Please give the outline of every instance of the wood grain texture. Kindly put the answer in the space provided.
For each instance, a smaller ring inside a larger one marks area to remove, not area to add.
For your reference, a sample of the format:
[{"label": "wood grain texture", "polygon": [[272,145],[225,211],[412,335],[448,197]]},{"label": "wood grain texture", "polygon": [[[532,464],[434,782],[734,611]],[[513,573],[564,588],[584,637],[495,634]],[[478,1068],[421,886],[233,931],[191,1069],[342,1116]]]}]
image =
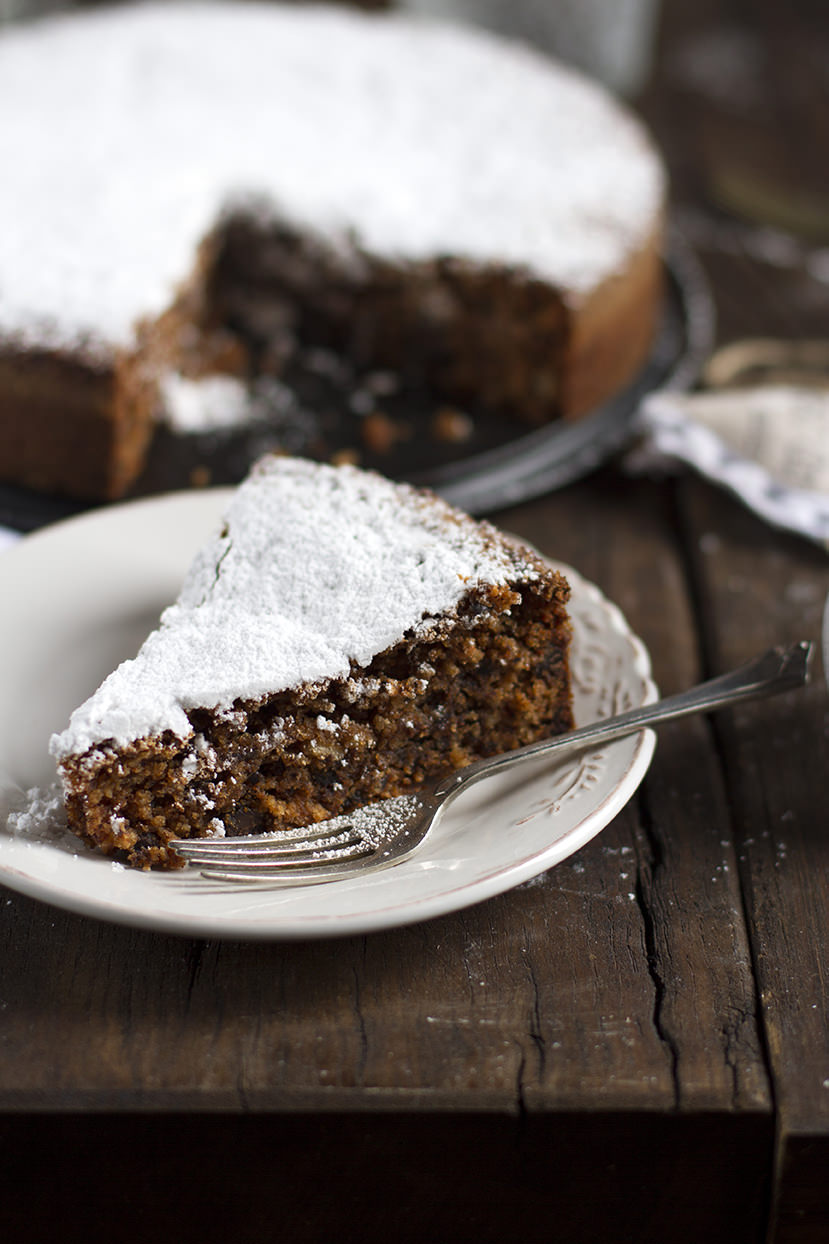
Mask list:
[{"label": "wood grain texture", "polygon": [[[829,963],[829,858],[826,831],[829,822],[827,696],[820,659],[816,656],[814,684],[805,692],[732,713],[722,720],[719,738],[729,772],[737,848],[763,1022],[778,1114],[779,1214],[780,1240],[806,1240],[829,1234],[829,1207],[814,1184],[809,1209],[796,1213],[803,1181],[801,1166],[829,1169]],[[706,542],[696,568],[705,599],[711,650],[726,664],[767,643],[819,638],[823,605],[829,591],[829,569],[825,556],[801,541],[779,537],[771,542],[761,524],[712,491],[701,486],[687,489],[685,508],[689,525],[723,534]]]},{"label": "wood grain texture", "polygon": [[[627,842],[617,840],[624,817],[578,858],[578,864],[597,855],[618,852],[617,895],[629,895],[638,919],[635,974],[646,973],[651,993],[651,1022],[670,1070],[674,1103],[685,1108],[731,1109],[732,1103],[763,1111],[771,1108],[755,1016],[754,987],[723,779],[710,727],[696,720],[662,730]],[[655,487],[621,482],[604,473],[581,486],[577,496],[566,494],[543,502],[544,521],[554,535],[543,537],[539,526],[527,525],[530,512],[505,518],[550,553],[564,557],[590,577],[619,605],[650,651],[657,683],[666,695],[698,680],[703,674],[683,556],[674,545],[671,496]],[[617,964],[605,964],[608,975],[617,977]],[[589,912],[587,929],[597,928],[595,916]]]}]

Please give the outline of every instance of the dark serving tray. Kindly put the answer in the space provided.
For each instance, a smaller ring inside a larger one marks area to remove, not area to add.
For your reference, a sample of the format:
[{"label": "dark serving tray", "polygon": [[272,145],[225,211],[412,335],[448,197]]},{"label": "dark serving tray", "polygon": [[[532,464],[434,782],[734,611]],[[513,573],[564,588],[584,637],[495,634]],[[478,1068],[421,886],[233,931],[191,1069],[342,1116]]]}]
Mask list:
[{"label": "dark serving tray", "polygon": [[[436,405],[434,397],[408,389],[382,398],[382,407],[395,426],[407,428],[408,436],[374,454],[361,446],[359,463],[389,476],[432,488],[448,500],[474,514],[486,514],[544,494],[583,477],[625,447],[631,440],[634,419],[644,395],[661,388],[688,389],[696,380],[713,347],[715,318],[706,280],[691,250],[680,237],[672,234],[666,254],[667,292],[660,326],[649,360],[631,385],[595,411],[573,423],[558,421],[526,433],[504,417],[472,411],[474,433],[461,444],[437,441],[429,429]],[[129,496],[146,496],[209,483],[230,485],[242,479],[254,458],[274,447],[322,459],[360,444],[361,417],[349,408],[355,380],[344,386],[301,366],[285,378],[296,397],[287,411],[282,407],[278,423],[268,416],[243,430],[182,435],[158,428],[145,470]],[[92,507],[85,503],[0,484],[0,523],[26,532]]]}]

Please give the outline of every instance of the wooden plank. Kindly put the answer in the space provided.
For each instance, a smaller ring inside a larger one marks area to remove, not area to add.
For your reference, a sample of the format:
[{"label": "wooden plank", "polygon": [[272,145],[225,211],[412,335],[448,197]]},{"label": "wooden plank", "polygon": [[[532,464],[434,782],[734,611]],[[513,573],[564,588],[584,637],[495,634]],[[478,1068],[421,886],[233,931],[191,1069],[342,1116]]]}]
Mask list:
[{"label": "wooden plank", "polygon": [[[778,1240],[783,1244],[824,1241],[829,1233],[829,1204],[825,1192],[825,1172],[829,1167],[829,964],[829,854],[827,850],[827,696],[818,659],[812,687],[791,696],[730,714],[720,723],[719,738],[729,772],[739,870],[746,903],[763,1026],[778,1113]],[[733,501],[698,482],[688,481],[682,490],[686,523],[697,538],[689,538],[706,620],[711,665],[727,666],[774,642],[818,638],[823,604],[829,588],[829,566],[823,553],[802,540],[775,535]]]},{"label": "wooden plank", "polygon": [[[771,1104],[757,1024],[751,960],[744,922],[727,795],[709,725],[698,719],[661,730],[655,758],[624,840],[623,818],[576,862],[596,878],[595,858],[603,851],[616,852],[624,877],[605,876],[605,893],[633,896],[638,924],[625,929],[618,910],[601,922],[592,911],[574,925],[588,936],[598,930],[622,944],[591,948],[606,973],[613,975],[632,953],[636,972],[647,973],[651,988],[650,1024],[656,1031],[674,1083],[673,1094],[678,1108],[770,1111]],[[642,481],[624,481],[607,473],[539,507],[536,528],[525,518],[526,532],[594,578],[625,613],[650,650],[658,683],[666,694],[698,681],[701,667],[683,559],[674,546],[670,490]],[[592,950],[583,945],[573,957],[580,963]]]}]

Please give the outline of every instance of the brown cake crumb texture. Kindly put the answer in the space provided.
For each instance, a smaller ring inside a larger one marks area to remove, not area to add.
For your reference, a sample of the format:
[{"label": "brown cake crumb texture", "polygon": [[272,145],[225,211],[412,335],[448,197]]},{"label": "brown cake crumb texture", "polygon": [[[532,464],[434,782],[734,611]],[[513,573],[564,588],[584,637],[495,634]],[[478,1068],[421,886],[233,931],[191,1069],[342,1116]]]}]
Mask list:
[{"label": "brown cake crumb texture", "polygon": [[411,791],[430,777],[573,727],[568,660],[570,629],[566,608],[569,589],[561,575],[547,570],[539,580],[473,588],[452,613],[436,621],[425,635],[405,639],[376,656],[367,668],[353,668],[350,678],[300,688],[254,702],[236,702],[230,711],[195,710],[189,715],[194,734],[185,741],[169,733],[117,749],[105,743],[64,763],[69,825],[80,836],[116,860],[139,868],[180,866],[181,860],[168,845],[173,838],[258,833],[320,821],[374,801]]}]

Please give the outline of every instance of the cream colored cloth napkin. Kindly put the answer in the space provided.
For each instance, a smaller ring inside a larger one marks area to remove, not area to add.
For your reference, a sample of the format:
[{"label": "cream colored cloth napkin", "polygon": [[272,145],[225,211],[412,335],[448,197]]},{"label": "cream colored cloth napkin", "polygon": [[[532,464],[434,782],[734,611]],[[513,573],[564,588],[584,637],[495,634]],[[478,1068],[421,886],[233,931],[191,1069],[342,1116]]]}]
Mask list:
[{"label": "cream colored cloth napkin", "polygon": [[671,470],[684,463],[730,491],[770,524],[799,533],[829,549],[829,389],[778,383],[693,393],[657,392],[646,399],[638,416],[638,428],[644,439],[627,464],[634,471]]}]

